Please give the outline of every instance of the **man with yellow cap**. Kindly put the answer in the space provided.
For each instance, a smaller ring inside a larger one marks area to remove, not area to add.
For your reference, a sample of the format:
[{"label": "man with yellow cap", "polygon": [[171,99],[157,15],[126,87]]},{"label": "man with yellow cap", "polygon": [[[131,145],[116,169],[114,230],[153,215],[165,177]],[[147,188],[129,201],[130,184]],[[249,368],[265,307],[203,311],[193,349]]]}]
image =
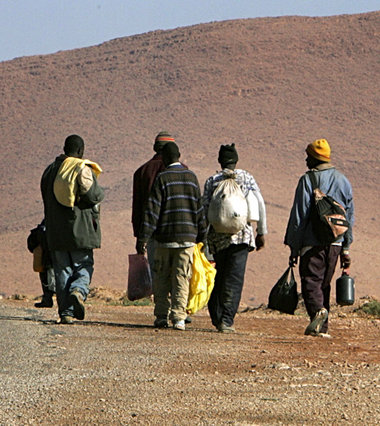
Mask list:
[{"label": "man with yellow cap", "polygon": [[[291,253],[289,259],[289,266],[295,266],[300,256],[299,273],[300,271],[302,294],[308,314],[310,318],[310,322],[305,331],[305,335],[324,337],[331,337],[328,333],[328,315],[330,308],[330,300],[331,282],[339,256],[342,269],[348,269],[350,265],[349,247],[352,242],[352,226],[354,222],[354,208],[351,185],[347,178],[332,165],[330,156],[331,150],[328,142],[324,139],[318,139],[308,145],[306,149],[307,156],[306,163],[309,170],[299,180],[287,227],[284,243],[290,247]],[[318,187],[321,191],[335,199],[346,211],[346,217],[349,223],[349,227],[345,234],[330,244],[324,243],[313,228],[310,217],[312,204],[314,200],[313,194],[312,173],[315,177]]]}]

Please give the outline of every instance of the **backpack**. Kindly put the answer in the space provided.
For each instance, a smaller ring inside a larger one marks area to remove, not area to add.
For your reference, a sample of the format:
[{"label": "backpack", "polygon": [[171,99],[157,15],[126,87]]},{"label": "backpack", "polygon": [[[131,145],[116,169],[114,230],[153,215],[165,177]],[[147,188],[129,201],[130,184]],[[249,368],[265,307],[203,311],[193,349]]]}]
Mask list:
[{"label": "backpack", "polygon": [[316,176],[314,172],[310,171],[308,173],[312,185],[314,201],[312,205],[310,217],[312,228],[321,245],[328,245],[334,242],[345,234],[349,227],[349,222],[347,221],[345,208],[330,196],[325,194],[319,189]]},{"label": "backpack", "polygon": [[208,210],[208,220],[209,222],[217,233],[221,233],[234,234],[242,230],[247,223],[248,208],[246,199],[240,187],[236,181],[236,174],[232,171],[223,170],[224,179],[218,184],[213,193]]},{"label": "backpack", "polygon": [[46,232],[45,220],[43,220],[37,227],[31,230],[29,235],[27,238],[27,247],[30,253],[33,253],[35,263],[33,267],[35,272],[41,272],[47,269],[52,268],[52,262],[49,250],[48,251]]}]

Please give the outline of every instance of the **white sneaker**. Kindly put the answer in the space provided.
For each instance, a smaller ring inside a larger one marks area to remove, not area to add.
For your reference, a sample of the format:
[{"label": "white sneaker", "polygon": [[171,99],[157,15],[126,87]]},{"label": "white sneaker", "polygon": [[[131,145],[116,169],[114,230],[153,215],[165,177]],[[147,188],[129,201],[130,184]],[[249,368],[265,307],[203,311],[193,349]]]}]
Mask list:
[{"label": "white sneaker", "polygon": [[180,330],[184,331],[185,329],[185,321],[183,320],[179,320],[181,321],[178,321],[173,324],[173,328],[177,330]]},{"label": "white sneaker", "polygon": [[319,333],[318,333],[317,337],[323,337],[321,338],[331,339],[332,337],[329,333],[325,333],[321,332]]},{"label": "white sneaker", "polygon": [[330,339],[333,337],[328,333],[318,332],[312,331],[307,334],[307,335],[315,337],[318,337]]}]

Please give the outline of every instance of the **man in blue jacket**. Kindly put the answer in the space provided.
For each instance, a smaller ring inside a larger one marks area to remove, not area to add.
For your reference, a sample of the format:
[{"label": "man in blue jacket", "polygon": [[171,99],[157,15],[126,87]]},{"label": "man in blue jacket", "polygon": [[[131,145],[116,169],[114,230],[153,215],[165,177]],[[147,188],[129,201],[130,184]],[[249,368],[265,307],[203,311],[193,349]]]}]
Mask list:
[{"label": "man in blue jacket", "polygon": [[347,219],[350,225],[348,230],[343,237],[328,245],[322,245],[311,224],[310,215],[313,198],[313,189],[309,174],[305,173],[299,180],[288,223],[284,243],[290,247],[291,252],[289,260],[289,266],[295,266],[300,256],[300,263],[299,268],[302,294],[308,314],[310,318],[310,322],[305,331],[306,335],[325,337],[331,337],[328,333],[328,313],[330,309],[330,300],[331,282],[339,256],[343,270],[350,266],[351,260],[349,254],[349,249],[353,239],[352,234],[352,228],[354,221],[354,208],[351,185],[347,178],[332,165],[330,156],[331,150],[328,142],[324,139],[319,139],[308,145],[306,151],[307,155],[306,162],[308,168],[315,174],[320,190],[333,198],[345,208]]}]

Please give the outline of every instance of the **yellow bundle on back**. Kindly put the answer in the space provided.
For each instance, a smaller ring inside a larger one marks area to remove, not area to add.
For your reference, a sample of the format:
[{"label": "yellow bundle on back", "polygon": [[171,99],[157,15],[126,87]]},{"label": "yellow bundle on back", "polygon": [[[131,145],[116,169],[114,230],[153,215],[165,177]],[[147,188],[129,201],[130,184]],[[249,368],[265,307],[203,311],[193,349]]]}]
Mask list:
[{"label": "yellow bundle on back", "polygon": [[59,203],[67,207],[73,207],[76,200],[78,189],[77,177],[84,167],[87,166],[91,167],[97,178],[102,171],[102,169],[98,164],[89,160],[72,157],[67,157],[61,165],[54,182],[54,195]]},{"label": "yellow bundle on back", "polygon": [[205,307],[209,300],[214,285],[216,270],[211,264],[201,250],[203,243],[199,243],[194,247],[192,277],[190,283],[190,288],[187,309],[187,314],[193,314]]}]

